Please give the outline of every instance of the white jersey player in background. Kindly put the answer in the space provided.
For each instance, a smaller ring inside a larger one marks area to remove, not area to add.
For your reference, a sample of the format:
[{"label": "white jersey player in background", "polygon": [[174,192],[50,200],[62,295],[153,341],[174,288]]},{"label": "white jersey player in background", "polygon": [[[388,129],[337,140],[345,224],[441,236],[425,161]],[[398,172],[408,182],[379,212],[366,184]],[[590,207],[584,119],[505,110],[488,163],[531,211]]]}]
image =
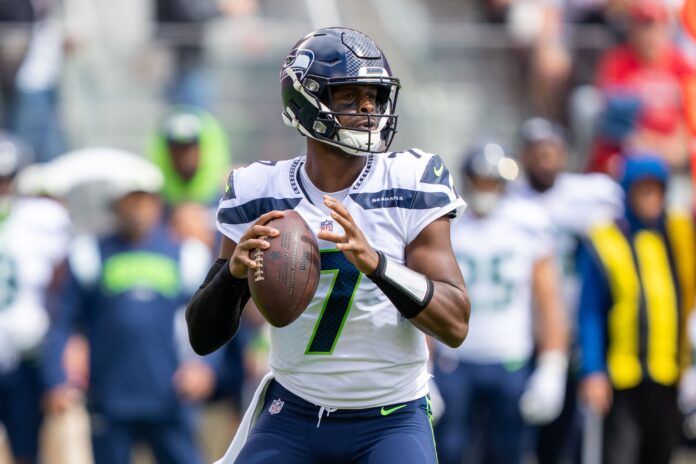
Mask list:
[{"label": "white jersey player in background", "polygon": [[[535,424],[548,422],[557,416],[563,403],[567,362],[566,347],[566,322],[560,291],[560,281],[554,257],[550,221],[542,209],[528,200],[506,193],[506,184],[518,175],[517,163],[505,155],[503,148],[495,143],[487,143],[470,149],[461,172],[470,208],[452,226],[452,242],[456,257],[469,286],[472,302],[471,331],[465,344],[455,349],[439,344],[435,378],[446,405],[445,412],[436,429],[441,463],[479,462],[508,464],[521,462],[523,457],[524,421]],[[535,369],[532,363],[535,347],[538,351]]]},{"label": "white jersey player in background", "polygon": [[563,277],[563,294],[570,324],[571,361],[569,367],[566,401],[562,413],[556,421],[541,428],[538,436],[537,453],[539,464],[550,464],[558,462],[579,462],[580,455],[582,420],[577,407],[576,396],[576,375],[577,360],[574,354],[575,326],[580,284],[575,262],[579,242],[593,225],[605,221],[610,221],[623,212],[623,194],[621,188],[608,176],[599,173],[585,174],[565,172],[567,165],[567,149],[562,128],[543,118],[531,118],[523,123],[520,130],[521,146],[520,159],[524,174],[514,186],[515,193],[537,204],[546,211],[552,223],[554,245]]},{"label": "white jersey player in background", "polygon": [[5,428],[15,461],[19,463],[37,462],[38,438],[41,415],[39,408],[41,388],[38,371],[38,358],[39,346],[49,326],[49,316],[46,306],[46,292],[54,277],[54,272],[64,259],[70,232],[70,221],[66,209],[56,201],[46,198],[22,197],[16,193],[16,181],[21,167],[26,166],[31,156],[27,147],[15,137],[0,131],[0,399],[0,422]]},{"label": "white jersey player in background", "polygon": [[270,376],[263,381],[222,463],[433,463],[437,461],[429,419],[426,333],[453,347],[461,344],[468,331],[469,303],[464,281],[455,260],[449,238],[450,218],[464,203],[453,190],[452,179],[440,157],[416,149],[386,153],[396,129],[395,105],[399,87],[380,48],[363,33],[346,28],[327,28],[309,34],[295,45],[280,70],[284,121],[307,137],[307,155],[284,161],[256,163],[232,173],[218,212],[219,230],[224,234],[220,258],[187,309],[191,345],[201,354],[216,350],[233,336],[238,325],[239,309],[249,297],[246,274],[255,265],[248,252],[269,246],[263,236],[276,237],[279,232],[264,224],[291,208],[300,214],[316,234],[321,252],[322,273],[316,294],[305,312],[287,328],[271,328]]}]

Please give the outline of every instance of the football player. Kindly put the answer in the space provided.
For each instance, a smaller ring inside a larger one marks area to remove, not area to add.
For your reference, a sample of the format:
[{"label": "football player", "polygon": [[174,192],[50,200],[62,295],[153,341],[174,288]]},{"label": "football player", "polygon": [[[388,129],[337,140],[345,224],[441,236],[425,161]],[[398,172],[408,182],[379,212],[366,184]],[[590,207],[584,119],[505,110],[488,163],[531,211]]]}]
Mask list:
[{"label": "football player", "polygon": [[266,224],[290,208],[298,212],[315,232],[321,252],[321,279],[315,295],[305,312],[287,328],[271,328],[270,374],[262,383],[222,463],[435,463],[437,458],[429,417],[426,333],[455,348],[467,335],[470,306],[464,281],[453,254],[449,236],[450,218],[465,202],[454,192],[451,176],[440,157],[417,149],[387,153],[397,128],[395,106],[400,85],[380,48],[366,35],[347,28],[327,28],[314,31],[296,43],[282,65],[280,76],[284,121],[306,137],[306,155],[279,162],[258,162],[232,173],[218,212],[218,226],[224,237],[218,261],[190,303],[187,313],[191,343],[198,353],[210,353],[225,344],[236,332],[241,309],[249,298],[247,272],[256,267],[249,250],[270,246],[263,236],[276,237],[279,232]]},{"label": "football player", "polygon": [[58,202],[45,198],[24,197],[17,194],[17,180],[20,168],[28,163],[31,150],[15,137],[0,130],[0,422],[6,429],[15,462],[22,464],[37,462],[38,434],[41,417],[39,408],[41,389],[38,361],[39,346],[49,325],[49,317],[46,308],[46,291],[53,279],[55,270],[64,259],[70,230],[70,221],[66,210]]},{"label": "football player", "polygon": [[[579,280],[575,260],[580,240],[586,237],[586,233],[593,225],[617,217],[623,210],[623,194],[619,186],[609,176],[602,174],[582,174],[565,172],[568,156],[563,130],[551,121],[541,118],[531,118],[523,123],[520,130],[521,146],[520,159],[525,176],[514,186],[517,193],[541,206],[548,214],[553,224],[555,249],[563,277],[563,295],[571,327],[571,346],[574,345],[575,322],[579,298]],[[566,400],[563,412],[557,420],[540,428],[539,434],[538,457],[540,464],[553,463],[563,460],[579,461],[582,421],[576,403],[577,370],[576,356],[572,356],[569,370]]]},{"label": "football player", "polygon": [[[462,171],[463,182],[470,199],[470,209],[452,226],[452,242],[457,260],[468,283],[475,309],[471,323],[476,327],[465,344],[455,350],[438,344],[439,355],[436,363],[435,378],[447,407],[436,429],[441,463],[460,464],[466,455],[467,462],[516,463],[522,462],[524,422],[535,423],[548,422],[557,416],[563,403],[567,361],[566,348],[566,325],[551,237],[551,223],[542,209],[531,201],[506,193],[506,184],[517,176],[518,167],[499,144],[486,142],[469,150]],[[539,350],[534,371],[531,362],[535,345]],[[482,447],[472,446],[482,442]]]}]

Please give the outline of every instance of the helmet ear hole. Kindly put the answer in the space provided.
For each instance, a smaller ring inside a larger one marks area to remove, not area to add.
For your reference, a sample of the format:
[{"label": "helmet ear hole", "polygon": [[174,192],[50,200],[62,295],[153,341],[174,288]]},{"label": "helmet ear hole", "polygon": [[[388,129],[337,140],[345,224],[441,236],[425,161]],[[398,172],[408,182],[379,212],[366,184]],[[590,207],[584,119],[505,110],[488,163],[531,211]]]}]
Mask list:
[{"label": "helmet ear hole", "polygon": [[308,78],[306,78],[304,84],[305,88],[309,91],[315,93],[319,91],[320,89],[320,85],[315,80]]}]

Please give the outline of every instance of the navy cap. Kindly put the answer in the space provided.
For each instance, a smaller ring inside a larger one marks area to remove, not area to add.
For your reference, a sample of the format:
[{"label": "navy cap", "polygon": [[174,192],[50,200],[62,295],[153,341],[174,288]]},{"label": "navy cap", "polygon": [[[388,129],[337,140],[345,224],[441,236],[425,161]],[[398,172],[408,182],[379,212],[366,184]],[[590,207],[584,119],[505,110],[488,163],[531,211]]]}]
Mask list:
[{"label": "navy cap", "polygon": [[633,185],[640,180],[653,179],[666,186],[670,173],[669,167],[662,157],[653,154],[643,153],[635,153],[628,155],[624,164],[622,174],[620,180],[620,184],[624,192],[628,192]]},{"label": "navy cap", "polygon": [[177,110],[166,117],[163,124],[163,131],[166,138],[170,143],[189,144],[198,142],[203,130],[203,120],[200,114],[194,111],[186,110]]}]

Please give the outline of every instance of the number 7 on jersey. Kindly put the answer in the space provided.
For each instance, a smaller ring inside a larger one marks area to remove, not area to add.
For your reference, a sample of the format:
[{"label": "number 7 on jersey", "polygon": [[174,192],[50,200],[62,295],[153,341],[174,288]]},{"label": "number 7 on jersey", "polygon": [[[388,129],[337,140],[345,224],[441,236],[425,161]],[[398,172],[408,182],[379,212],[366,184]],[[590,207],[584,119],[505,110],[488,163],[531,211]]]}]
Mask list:
[{"label": "number 7 on jersey", "polygon": [[342,330],[353,302],[362,275],[354,265],[348,261],[343,252],[335,249],[321,250],[321,273],[331,273],[333,277],[328,292],[306,349],[305,355],[328,355],[332,354]]}]

